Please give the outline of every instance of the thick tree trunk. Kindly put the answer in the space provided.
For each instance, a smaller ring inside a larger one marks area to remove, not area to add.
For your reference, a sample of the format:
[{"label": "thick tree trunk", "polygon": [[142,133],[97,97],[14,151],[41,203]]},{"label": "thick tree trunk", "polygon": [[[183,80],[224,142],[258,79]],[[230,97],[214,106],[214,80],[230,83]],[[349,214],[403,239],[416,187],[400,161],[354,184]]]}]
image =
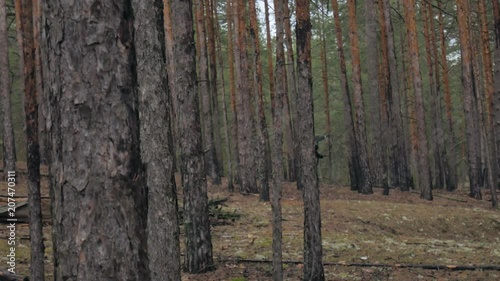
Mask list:
[{"label": "thick tree trunk", "polygon": [[470,196],[477,199],[481,199],[482,197],[479,184],[479,172],[478,168],[479,162],[479,145],[477,137],[479,133],[477,126],[475,114],[475,100],[473,75],[472,71],[471,52],[469,41],[470,37],[469,33],[468,16],[468,0],[456,0],[458,21],[459,23],[461,53],[462,59],[462,81],[464,100],[464,106],[466,129],[467,155],[469,170],[470,192]]},{"label": "thick tree trunk", "polygon": [[184,200],[183,207],[185,238],[185,254],[184,267],[187,272],[198,273],[209,271],[214,269],[208,208],[207,187],[201,135],[196,68],[196,60],[192,11],[192,3],[181,0],[171,0],[172,30],[174,37],[175,76],[172,78],[176,81],[174,94],[177,101],[177,118],[181,158],[181,170]]},{"label": "thick tree trunk", "polygon": [[419,185],[421,192],[421,198],[429,200],[432,200],[432,192],[430,184],[428,149],[423,100],[422,82],[420,70],[419,53],[417,35],[415,9],[415,0],[411,0],[407,1],[404,1],[404,7],[410,54],[410,68],[412,76],[415,99],[415,106],[416,128],[418,133],[417,152],[417,168],[419,176]]},{"label": "thick tree trunk", "polygon": [[359,190],[359,176],[360,171],[358,151],[356,143],[356,137],[354,119],[348,81],[346,62],[343,43],[342,30],[339,14],[339,6],[337,0],[332,0],[332,8],[334,15],[335,32],[336,32],[337,49],[340,60],[340,75],[341,89],[344,108],[344,119],[346,134],[346,145],[349,149],[348,154],[348,165],[351,190]]},{"label": "thick tree trunk", "polygon": [[[446,115],[446,127],[447,131],[446,138],[446,152],[447,164],[445,168],[446,170],[446,186],[448,191],[454,191],[457,187],[457,174],[455,150],[455,145],[456,143],[453,128],[452,106],[450,84],[448,72],[448,66],[446,46],[446,40],[444,30],[444,24],[442,11],[439,10],[438,16],[439,26],[439,37],[441,53],[441,63],[443,75],[444,96]],[[441,2],[438,0],[438,8],[441,9]]]},{"label": "thick tree trunk", "polygon": [[304,257],[303,280],[311,280],[318,281],[325,280],[322,258],[323,253],[322,248],[321,223],[320,194],[315,151],[314,144],[315,133],[314,131],[312,70],[311,63],[311,28],[309,0],[296,0],[296,16],[297,20],[296,31],[298,82],[298,101],[297,105],[300,116],[298,116],[298,131],[300,163],[300,180],[303,187],[304,215]]},{"label": "thick tree trunk", "polygon": [[205,171],[212,183],[217,185],[220,184],[219,165],[215,148],[213,118],[214,117],[212,109],[212,95],[217,94],[211,92],[212,89],[210,85],[209,77],[207,45],[205,22],[205,10],[206,0],[195,0],[196,23],[197,53],[197,59],[199,71],[198,87],[201,100],[201,117],[203,138],[203,146],[205,167]]},{"label": "thick tree trunk", "polygon": [[52,219],[54,254],[54,280],[149,280],[146,232],[147,206],[147,194],[140,155],[138,100],[135,89],[136,74],[133,35],[133,17],[130,2],[116,2],[112,5],[107,5],[100,1],[76,1],[71,5],[52,0],[43,2],[46,33],[48,40],[43,74],[47,87],[47,99],[50,104],[50,137],[51,155],[50,162]]},{"label": "thick tree trunk", "polygon": [[0,0],[0,74],[0,89],[1,113],[3,144],[3,177],[7,176],[8,171],[15,171],[16,158],[15,143],[12,121],[11,98],[11,89],[9,76],[9,57],[8,38],[7,17],[7,13],[5,0]]},{"label": "thick tree trunk", "polygon": [[269,169],[271,160],[269,150],[269,138],[267,132],[267,127],[265,118],[263,92],[262,77],[262,68],[260,50],[259,26],[257,20],[257,14],[255,0],[249,0],[250,24],[250,36],[253,42],[253,49],[254,53],[253,58],[254,62],[253,75],[253,81],[255,86],[257,99],[256,106],[256,114],[258,122],[256,130],[257,134],[257,142],[258,140],[257,149],[258,153],[257,158],[257,167],[260,196],[261,200],[269,201]]},{"label": "thick tree trunk", "polygon": [[[496,165],[500,175],[500,3],[496,0],[492,0],[493,11],[494,19],[494,39],[495,43],[494,56],[494,70],[493,77],[494,83],[494,98],[493,102],[494,110],[494,134],[497,154],[496,155],[497,162]],[[498,188],[500,185],[500,178],[494,179]]]},{"label": "thick tree trunk", "polygon": [[180,280],[180,256],[177,196],[174,174],[174,154],[170,115],[171,108],[169,94],[166,67],[165,39],[163,21],[163,0],[148,1],[132,0],[134,17],[141,20],[134,23],[136,55],[137,63],[137,80],[139,96],[140,135],[141,155],[145,170],[146,181],[148,188],[148,210],[147,231],[149,267],[152,281],[166,280],[171,281]]},{"label": "thick tree trunk", "polygon": [[33,22],[33,5],[32,1],[26,0],[17,0],[21,2],[20,6],[20,14],[22,18],[20,30],[23,44],[22,55],[24,63],[23,75],[25,102],[24,106],[26,117],[27,170],[28,174],[27,178],[29,210],[30,242],[30,278],[33,280],[44,280],[44,251],[40,185],[40,149],[38,139],[38,96],[36,84],[35,50],[35,46]]},{"label": "thick tree trunk", "polygon": [[365,194],[369,194],[373,193],[372,186],[372,179],[368,157],[367,142],[365,122],[365,111],[363,97],[361,77],[361,70],[359,48],[356,18],[356,5],[355,0],[348,0],[348,5],[349,23],[352,59],[352,69],[353,91],[356,120],[356,133],[355,135],[358,152],[359,166],[359,172],[357,175],[359,178],[359,192]]},{"label": "thick tree trunk", "polygon": [[287,93],[286,88],[287,87],[285,63],[284,38],[284,5],[288,5],[286,0],[274,0],[276,29],[276,60],[275,93],[272,97],[272,109],[274,136],[273,147],[272,146],[273,185],[271,191],[271,204],[273,216],[272,220],[273,226],[273,280],[279,281],[283,279],[282,250],[282,221],[281,198],[282,194],[283,166],[283,120],[282,113],[284,109],[284,97]]},{"label": "thick tree trunk", "polygon": [[256,183],[256,178],[254,166],[255,162],[254,147],[254,124],[250,101],[251,89],[251,82],[248,71],[249,67],[246,43],[247,36],[246,27],[246,5],[247,1],[243,0],[237,0],[237,19],[236,24],[237,38],[235,62],[236,62],[236,75],[238,86],[238,92],[236,96],[237,117],[238,141],[238,148],[239,152],[241,180],[240,191],[247,193],[258,193],[258,189]]}]

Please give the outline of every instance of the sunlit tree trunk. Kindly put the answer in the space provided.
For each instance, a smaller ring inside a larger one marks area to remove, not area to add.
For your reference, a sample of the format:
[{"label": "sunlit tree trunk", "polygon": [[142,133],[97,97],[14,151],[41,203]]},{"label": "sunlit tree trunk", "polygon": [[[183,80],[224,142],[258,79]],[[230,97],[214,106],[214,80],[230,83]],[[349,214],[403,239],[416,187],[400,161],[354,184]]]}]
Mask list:
[{"label": "sunlit tree trunk", "polygon": [[477,119],[475,115],[475,100],[473,74],[471,58],[470,37],[468,20],[469,10],[469,5],[468,0],[456,0],[457,8],[457,12],[459,27],[460,42],[462,62],[462,81],[464,102],[463,106],[465,114],[467,151],[467,156],[469,168],[470,196],[477,199],[481,199],[482,197],[479,182],[479,171],[478,166],[480,165],[479,160],[479,130],[477,127]]},{"label": "sunlit tree trunk", "polygon": [[8,171],[15,171],[16,160],[15,143],[12,120],[11,97],[11,88],[9,74],[9,57],[8,38],[7,17],[7,13],[5,0],[0,0],[0,80],[0,89],[1,113],[3,144],[3,177],[7,176]]},{"label": "sunlit tree trunk", "polygon": [[361,173],[359,164],[357,142],[355,130],[354,117],[352,110],[352,105],[349,88],[346,63],[342,33],[342,28],[340,22],[338,0],[332,0],[332,8],[334,16],[335,31],[336,35],[337,49],[340,60],[340,74],[341,90],[344,108],[344,119],[346,135],[346,145],[349,149],[348,154],[348,165],[351,190],[359,190],[359,174]]},{"label": "sunlit tree trunk", "polygon": [[425,119],[424,114],[423,94],[421,74],[420,70],[419,53],[417,34],[415,10],[415,0],[411,0],[407,1],[403,1],[406,21],[406,25],[408,37],[410,57],[410,67],[413,83],[415,99],[415,113],[418,136],[417,151],[417,169],[419,177],[418,181],[421,192],[421,198],[429,200],[433,199],[430,183],[428,149]]},{"label": "sunlit tree trunk", "polygon": [[360,172],[357,176],[359,177],[359,192],[365,194],[369,194],[373,193],[372,186],[372,180],[368,157],[365,121],[365,111],[362,88],[360,59],[358,37],[357,33],[356,12],[356,0],[348,0],[348,7],[350,36],[352,59],[352,64],[353,72],[352,70],[353,91],[356,120],[355,128],[356,130],[356,142],[358,151],[359,159]]}]

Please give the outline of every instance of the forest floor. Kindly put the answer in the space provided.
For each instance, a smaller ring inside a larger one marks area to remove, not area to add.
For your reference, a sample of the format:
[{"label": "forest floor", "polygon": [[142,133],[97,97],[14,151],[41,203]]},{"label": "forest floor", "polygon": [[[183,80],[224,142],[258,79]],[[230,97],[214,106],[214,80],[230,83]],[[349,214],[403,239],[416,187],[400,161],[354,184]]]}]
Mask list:
[{"label": "forest floor", "polygon": [[[382,196],[382,189],[375,189],[374,195],[361,195],[345,187],[321,185],[321,194],[323,250],[326,280],[500,280],[500,271],[484,270],[453,270],[456,265],[471,265],[475,266],[494,265],[500,266],[500,212],[491,209],[488,194],[484,194],[485,200],[480,201],[469,198],[465,189],[450,193],[439,190],[434,191],[434,201],[421,200],[417,192],[403,192],[392,190],[390,196]],[[238,220],[214,220],[212,228],[213,250],[217,271],[196,275],[183,273],[183,280],[201,280],[205,281],[226,280],[232,281],[255,280],[272,280],[272,243],[271,207],[269,203],[260,201],[258,195],[246,195],[228,192],[224,185],[209,187],[209,199],[228,198],[222,211],[242,215]],[[303,207],[301,194],[292,183],[284,183],[282,204],[283,212],[283,259],[291,262],[284,265],[284,280],[301,280],[303,251]],[[42,179],[42,189],[44,216],[44,231],[46,251],[46,269],[48,280],[52,279],[53,265],[48,186],[47,178]],[[29,232],[27,224],[18,224],[16,232],[17,244],[16,252],[17,262],[16,269],[18,274],[29,275]],[[6,270],[8,229],[5,224],[0,230],[0,270]],[[416,265],[444,265],[443,269],[437,270],[400,267],[407,264]],[[17,196],[27,195],[26,185],[21,176],[16,191]],[[3,181],[0,185],[0,195],[7,195],[6,185]],[[0,197],[0,206],[6,206],[6,198]],[[378,267],[351,266],[370,263]],[[26,199],[19,198],[19,202]]]}]

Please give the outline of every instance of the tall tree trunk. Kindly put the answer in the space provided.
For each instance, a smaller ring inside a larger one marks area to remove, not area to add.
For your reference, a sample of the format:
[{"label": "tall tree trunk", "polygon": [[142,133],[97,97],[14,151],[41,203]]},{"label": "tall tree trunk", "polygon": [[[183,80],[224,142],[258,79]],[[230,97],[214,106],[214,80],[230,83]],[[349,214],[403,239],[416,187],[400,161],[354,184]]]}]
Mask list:
[{"label": "tall tree trunk", "polygon": [[[500,3],[496,0],[492,0],[493,11],[494,19],[495,48],[494,53],[494,92],[494,99],[495,137],[497,152],[497,167],[499,167],[499,174],[500,172]],[[497,187],[499,186],[498,181],[500,181],[500,178],[496,179]]]},{"label": "tall tree trunk", "polygon": [[234,164],[233,178],[228,183],[228,191],[234,191],[234,183],[236,182],[241,183],[239,151],[238,134],[238,129],[236,105],[236,86],[235,63],[235,55],[234,42],[235,44],[234,32],[235,20],[231,20],[237,17],[236,8],[236,0],[227,0],[226,6],[226,10],[228,30],[228,58],[229,72],[230,94],[230,105],[232,113],[231,126],[231,139],[233,144],[231,147],[233,157],[232,161]]},{"label": "tall tree trunk", "polygon": [[300,157],[300,180],[303,187],[304,215],[304,257],[303,280],[325,280],[322,258],[323,253],[322,248],[320,199],[319,184],[314,144],[315,134],[314,128],[313,105],[313,88],[311,60],[311,32],[310,9],[308,0],[296,0],[296,16],[297,20],[296,31],[297,58],[298,80],[298,100],[297,104],[300,115],[298,118],[298,133]]},{"label": "tall tree trunk", "polygon": [[360,173],[359,158],[357,144],[356,140],[357,140],[355,131],[354,116],[352,110],[352,105],[349,88],[345,55],[344,50],[341,24],[339,14],[339,6],[337,0],[332,0],[332,8],[334,15],[335,32],[336,32],[337,49],[340,60],[340,77],[342,97],[344,106],[344,119],[346,135],[346,146],[349,148],[348,153],[348,165],[351,190],[359,190],[360,186],[359,178]]},{"label": "tall tree trunk", "polygon": [[[285,36],[286,58],[287,59],[286,66],[286,75],[288,83],[288,93],[285,97],[284,113],[285,123],[285,143],[287,148],[288,166],[288,180],[298,182],[300,176],[298,173],[300,163],[298,155],[298,142],[297,137],[298,123],[296,119],[298,115],[297,106],[298,89],[297,88],[297,77],[295,65],[293,42],[291,28],[291,16],[288,1],[284,7],[284,26]],[[298,186],[300,190],[302,188]]]},{"label": "tall tree trunk", "polygon": [[266,39],[267,59],[268,68],[269,80],[269,87],[270,97],[272,101],[275,91],[275,82],[273,64],[273,53],[272,51],[271,33],[269,17],[269,5],[268,0],[264,0],[265,15],[266,33]]},{"label": "tall tree trunk", "polygon": [[222,146],[221,135],[220,114],[218,93],[217,80],[217,61],[215,31],[214,16],[216,12],[216,0],[204,0],[207,1],[205,6],[206,12],[207,40],[207,48],[209,60],[209,78],[211,97],[213,131],[214,139],[214,147],[216,155],[217,171],[219,178],[224,174],[224,170],[222,156]]},{"label": "tall tree trunk", "polygon": [[273,184],[271,192],[271,197],[273,232],[273,280],[279,281],[283,279],[282,252],[282,216],[281,205],[283,170],[283,118],[282,113],[284,109],[284,97],[287,93],[286,88],[287,87],[285,63],[284,38],[284,5],[288,5],[286,0],[274,0],[276,31],[276,60],[275,93],[272,97],[272,109],[274,136],[273,146],[272,148]]},{"label": "tall tree trunk", "polygon": [[[43,100],[45,96],[43,93],[43,88],[44,88],[42,76],[41,47],[41,27],[40,27],[42,18],[40,0],[33,0],[33,27],[34,37],[35,59],[35,73],[37,97],[37,103],[40,104],[46,103]],[[48,136],[46,126],[45,127],[47,114],[44,107],[39,107],[38,112],[38,122],[39,124],[38,129],[40,153],[40,162],[43,164],[47,164],[47,160],[49,152],[47,148],[47,144]]]},{"label": "tall tree trunk", "polygon": [[181,157],[181,170],[184,200],[183,201],[183,210],[185,234],[185,256],[184,267],[187,272],[198,273],[214,270],[212,251],[212,247],[208,209],[207,187],[201,135],[196,68],[196,60],[192,11],[192,3],[181,0],[171,0],[172,30],[174,37],[175,76],[172,78],[176,81],[174,95],[177,100],[178,112],[177,118]]},{"label": "tall tree trunk", "polygon": [[352,59],[352,66],[353,70],[352,73],[354,102],[356,118],[356,142],[358,151],[359,159],[360,172],[357,176],[359,177],[359,192],[365,194],[373,194],[372,185],[372,178],[369,164],[367,146],[367,142],[365,122],[365,111],[363,99],[361,76],[361,70],[359,48],[356,18],[356,4],[355,0],[348,0],[347,4],[348,6],[350,36]]},{"label": "tall tree trunk", "polygon": [[444,23],[441,5],[441,1],[438,1],[438,5],[439,37],[441,53],[441,63],[443,75],[444,96],[446,115],[446,126],[447,130],[446,139],[446,156],[447,160],[446,171],[446,186],[448,191],[454,191],[457,187],[457,174],[455,150],[455,146],[456,142],[453,127],[452,106],[450,84],[448,72],[449,73],[447,57],[446,40],[444,30]]},{"label": "tall tree trunk", "polygon": [[30,242],[30,278],[33,280],[44,280],[44,251],[40,185],[40,150],[38,139],[38,95],[36,86],[35,47],[33,20],[33,2],[28,0],[16,0],[21,2],[20,6],[20,15],[22,18],[20,30],[23,44],[22,55],[24,63],[23,76],[25,100],[26,128],[27,160],[27,170],[28,174],[27,178],[29,210]]},{"label": "tall tree trunk", "polygon": [[267,132],[267,127],[265,118],[263,94],[262,75],[262,69],[260,47],[259,26],[257,20],[257,16],[255,0],[249,0],[250,24],[250,37],[252,38],[254,55],[253,81],[257,91],[256,116],[258,116],[257,133],[258,143],[257,147],[258,153],[257,157],[258,177],[257,175],[260,187],[260,198],[265,201],[269,201],[269,175],[268,171],[270,162],[269,143],[269,138]]},{"label": "tall tree trunk", "polygon": [[137,66],[137,83],[139,95],[140,136],[141,156],[144,165],[148,194],[147,247],[151,280],[181,280],[180,257],[178,213],[177,196],[174,172],[174,161],[175,161],[171,131],[172,124],[170,119],[171,99],[167,96],[172,95],[168,88],[166,65],[165,38],[163,20],[163,0],[148,1],[134,0],[132,6],[135,18],[141,19],[141,22],[136,21],[134,25]]},{"label": "tall tree trunk", "polygon": [[433,200],[430,183],[428,149],[425,119],[424,114],[422,83],[420,68],[416,23],[415,8],[415,0],[410,0],[408,1],[403,1],[405,14],[408,37],[410,56],[410,68],[412,76],[415,99],[415,113],[418,136],[417,151],[417,168],[419,176],[419,185],[421,192],[421,198],[428,200]]},{"label": "tall tree trunk", "polygon": [[390,85],[390,89],[387,90],[388,109],[390,116],[392,147],[391,151],[394,170],[395,168],[393,186],[399,186],[402,191],[408,191],[412,185],[412,181],[406,149],[406,144],[404,132],[401,108],[402,108],[401,98],[402,88],[400,85],[398,73],[396,54],[396,49],[394,39],[394,34],[392,21],[390,11],[391,9],[389,0],[383,0],[383,15],[386,28],[387,39],[386,37],[387,45],[388,66]]},{"label": "tall tree trunk", "polygon": [[478,168],[479,162],[479,143],[477,138],[479,131],[475,122],[477,119],[475,115],[475,100],[471,56],[469,27],[468,20],[469,11],[468,6],[468,0],[456,0],[459,29],[462,63],[462,81],[464,100],[464,106],[466,129],[467,154],[469,169],[470,192],[470,196],[477,199],[481,199],[482,197],[479,184],[479,172]]},{"label": "tall tree trunk", "polygon": [[245,7],[247,2],[243,0],[236,0],[237,4],[236,9],[236,32],[237,36],[235,54],[236,78],[238,85],[238,93],[236,97],[238,140],[238,151],[239,155],[241,180],[240,191],[247,193],[257,193],[258,189],[256,185],[256,181],[254,168],[254,148],[253,115],[251,112],[251,104],[250,100],[251,90],[251,81],[247,70],[249,69],[248,58],[246,43],[247,36],[246,27],[246,11]]},{"label": "tall tree trunk", "polygon": [[327,12],[325,9],[325,3],[321,3],[321,32],[320,36],[321,44],[320,56],[321,60],[321,64],[322,82],[324,97],[324,111],[326,119],[326,122],[324,131],[327,136],[328,158],[328,162],[326,166],[327,174],[326,176],[329,180],[331,184],[333,181],[333,174],[334,170],[333,163],[332,144],[331,129],[330,101],[329,94],[328,69],[326,54],[326,47],[325,24],[325,16]]},{"label": "tall tree trunk", "polygon": [[0,99],[2,106],[1,110],[2,114],[2,125],[3,147],[3,177],[6,178],[8,171],[15,171],[16,161],[15,141],[12,121],[11,98],[11,88],[9,76],[9,57],[8,38],[7,15],[6,5],[5,0],[0,0],[0,74],[1,72],[0,81]]},{"label": "tall tree trunk", "polygon": [[51,156],[50,160],[51,196],[54,255],[54,280],[109,280],[110,276],[117,280],[150,280],[148,265],[146,230],[147,208],[147,193],[140,153],[138,98],[136,88],[136,66],[133,37],[133,15],[130,2],[116,2],[112,5],[105,5],[100,1],[76,1],[71,5],[58,1],[48,0],[43,2],[47,40],[43,72],[47,87],[47,100],[50,105],[50,136]]},{"label": "tall tree trunk", "polygon": [[[232,142],[235,140],[230,138],[230,126],[228,121],[228,117],[226,101],[226,85],[224,71],[224,64],[223,55],[218,56],[220,75],[221,80],[222,96],[222,102],[221,102],[223,114],[223,124],[224,136],[226,143],[225,151],[228,168],[227,178],[229,187],[233,186],[234,180],[233,155],[232,157]],[[222,48],[220,30],[220,26],[218,17],[218,13],[215,13],[216,31],[215,33],[217,52],[222,55]],[[214,6],[216,6],[217,0],[213,0],[215,1]],[[231,190],[234,188],[228,188]],[[231,55],[228,57],[231,58]]]},{"label": "tall tree trunk", "polygon": [[498,208],[498,202],[496,194],[496,182],[499,178],[498,161],[494,158],[497,154],[497,150],[495,136],[493,103],[494,88],[493,73],[493,64],[491,55],[490,40],[486,12],[486,4],[485,0],[478,0],[478,8],[479,20],[481,28],[481,40],[483,49],[482,56],[484,83],[486,102],[486,108],[487,114],[485,124],[485,132],[487,144],[487,151],[486,156],[488,171],[488,184],[491,191],[492,201],[492,205],[494,208]]},{"label": "tall tree trunk", "polygon": [[217,94],[211,92],[212,89],[210,85],[208,63],[207,43],[205,21],[205,10],[206,0],[195,0],[196,25],[197,58],[199,69],[198,84],[199,94],[201,98],[202,121],[203,145],[203,149],[206,175],[211,179],[212,184],[220,185],[219,165],[215,148],[213,119],[214,117],[212,109],[212,95]]},{"label": "tall tree trunk", "polygon": [[366,58],[369,90],[370,89],[368,112],[370,122],[369,127],[371,138],[370,146],[371,150],[371,168],[373,180],[374,183],[380,183],[387,176],[384,170],[383,160],[384,160],[383,150],[381,144],[381,118],[380,109],[378,71],[379,59],[377,33],[374,0],[365,0],[365,20]]}]

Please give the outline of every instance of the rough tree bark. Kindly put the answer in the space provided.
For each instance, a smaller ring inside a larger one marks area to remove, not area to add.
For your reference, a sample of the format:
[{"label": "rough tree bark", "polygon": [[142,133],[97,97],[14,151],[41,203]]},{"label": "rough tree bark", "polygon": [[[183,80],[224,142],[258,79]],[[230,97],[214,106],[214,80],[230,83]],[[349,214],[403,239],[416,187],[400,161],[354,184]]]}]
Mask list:
[{"label": "rough tree bark", "polygon": [[251,104],[250,100],[251,90],[251,82],[248,71],[249,67],[248,62],[248,57],[246,43],[247,36],[246,15],[246,5],[247,1],[243,0],[237,0],[236,15],[236,31],[237,35],[235,56],[236,74],[236,78],[238,85],[238,92],[236,96],[237,117],[238,141],[238,149],[240,164],[240,170],[241,180],[240,191],[247,193],[257,193],[258,191],[254,166],[255,159],[254,150],[254,117],[251,110]]},{"label": "rough tree bark", "polygon": [[448,66],[447,55],[446,41],[444,29],[444,23],[443,14],[441,10],[441,1],[438,1],[438,7],[439,37],[441,53],[441,59],[440,63],[442,67],[444,91],[444,96],[446,115],[446,127],[447,131],[446,138],[446,155],[447,159],[446,171],[446,185],[447,191],[454,191],[457,187],[457,174],[455,150],[455,144],[456,144],[453,126],[452,108],[450,84],[448,72],[449,72]]},{"label": "rough tree bark", "polygon": [[89,1],[75,1],[70,5],[66,2],[48,0],[43,2],[47,40],[43,71],[50,111],[50,139],[51,153],[50,162],[52,219],[54,254],[54,280],[149,280],[146,233],[147,205],[147,193],[140,156],[138,100],[135,88],[136,74],[133,35],[133,16],[130,1],[115,2]]},{"label": "rough tree bark", "polygon": [[36,85],[35,48],[35,44],[33,20],[33,2],[28,0],[18,0],[20,2],[20,15],[22,19],[20,29],[22,40],[22,55],[24,63],[23,74],[24,93],[25,99],[24,108],[26,120],[27,170],[28,199],[29,205],[30,247],[30,279],[44,281],[44,251],[40,185],[40,150],[38,138],[38,95]]},{"label": "rough tree bark", "polygon": [[479,130],[477,126],[474,108],[475,102],[474,86],[472,76],[472,71],[471,52],[469,39],[470,39],[468,19],[468,12],[469,12],[467,0],[456,0],[458,21],[459,25],[459,32],[462,62],[462,78],[463,94],[464,98],[463,103],[463,107],[465,114],[466,132],[467,152],[467,156],[469,168],[470,196],[477,199],[481,199],[482,196],[479,184],[479,172],[478,168],[479,162],[479,143],[477,138],[479,134]]},{"label": "rough tree bark", "polygon": [[177,101],[177,122],[180,145],[181,161],[181,171],[183,191],[183,209],[185,236],[185,254],[184,267],[187,272],[198,273],[209,271],[214,269],[208,208],[207,187],[201,135],[196,69],[196,60],[192,5],[192,1],[170,0],[172,23],[172,31],[174,35],[174,41],[175,73],[173,78],[175,82],[175,90],[174,94]]},{"label": "rough tree bark", "polygon": [[240,168],[238,136],[238,129],[236,105],[236,87],[235,64],[234,31],[235,21],[231,19],[236,17],[236,0],[227,0],[226,9],[228,31],[227,35],[228,39],[228,58],[229,72],[230,94],[230,105],[232,114],[231,125],[231,139],[233,144],[231,147],[233,157],[232,162],[234,163],[233,168],[234,166],[233,176],[228,183],[228,191],[234,191],[234,183],[236,182],[241,183]]},{"label": "rough tree bark", "polygon": [[262,81],[262,68],[260,47],[259,26],[257,20],[257,14],[255,0],[249,0],[250,26],[249,32],[253,43],[253,49],[254,53],[253,58],[253,62],[254,66],[253,71],[253,82],[255,86],[257,99],[256,106],[257,125],[256,129],[257,135],[257,168],[260,196],[261,200],[269,201],[269,169],[271,160],[269,150],[269,139],[268,135],[264,109],[263,88]]},{"label": "rough tree bark", "polygon": [[144,165],[146,181],[148,189],[148,210],[147,231],[149,267],[152,280],[162,280],[173,281],[180,280],[180,256],[177,196],[174,174],[174,155],[170,113],[171,108],[169,94],[166,67],[165,39],[163,21],[163,0],[148,1],[132,0],[133,16],[137,19],[134,24],[136,56],[137,64],[137,82],[139,103],[141,158]]},{"label": "rough tree bark", "polygon": [[334,15],[334,20],[337,43],[337,49],[340,60],[340,79],[342,96],[344,107],[344,119],[346,135],[346,146],[349,148],[348,153],[348,165],[351,190],[359,190],[359,176],[360,171],[358,151],[356,143],[356,137],[354,119],[348,81],[346,62],[343,43],[342,30],[339,14],[339,6],[337,0],[332,0],[332,8]]},{"label": "rough tree bark", "polygon": [[8,171],[15,171],[16,157],[14,133],[12,123],[11,96],[11,91],[9,73],[9,59],[7,17],[6,2],[5,0],[0,0],[0,74],[1,72],[0,81],[0,95],[2,118],[3,154],[3,177],[7,176]]},{"label": "rough tree bark", "polygon": [[203,148],[204,153],[205,171],[213,184],[219,185],[221,181],[219,173],[220,169],[215,148],[213,119],[214,117],[212,109],[212,95],[217,94],[211,92],[212,89],[210,83],[216,83],[209,80],[208,58],[207,47],[207,42],[205,22],[205,10],[206,0],[194,0],[196,19],[196,30],[197,54],[198,70],[199,68],[198,83],[199,95],[201,99],[201,113]]},{"label": "rough tree bark", "polygon": [[415,97],[415,106],[416,128],[418,133],[417,152],[417,169],[419,176],[419,185],[421,192],[421,198],[428,200],[432,200],[432,192],[430,184],[428,151],[428,147],[424,111],[422,87],[422,82],[420,70],[419,54],[416,23],[415,8],[415,0],[411,0],[407,1],[403,1],[405,14],[410,56],[410,69],[412,77]]},{"label": "rough tree bark", "polygon": [[[492,0],[493,11],[494,19],[494,39],[495,43],[494,56],[494,98],[494,119],[495,136],[497,155],[495,158],[497,159],[497,166],[500,174],[500,3],[496,0]],[[500,178],[494,179],[497,183],[497,188],[499,184]]]},{"label": "rough tree bark", "polygon": [[314,143],[315,134],[314,130],[313,103],[312,92],[313,94],[311,56],[311,30],[310,9],[308,0],[296,0],[296,16],[297,20],[296,31],[298,87],[298,100],[297,104],[300,115],[298,118],[298,129],[300,165],[300,175],[299,180],[303,189],[304,213],[304,257],[303,280],[325,280],[322,258],[321,214],[319,184]]},{"label": "rough tree bark", "polygon": [[286,78],[284,42],[284,5],[288,5],[286,0],[274,0],[276,29],[276,59],[275,94],[271,96],[272,106],[272,112],[274,135],[272,150],[272,167],[273,185],[271,189],[271,198],[273,233],[273,280],[279,281],[283,279],[282,250],[282,215],[281,204],[283,173],[283,120],[282,113],[284,109],[284,96],[288,92],[286,91],[287,83]]},{"label": "rough tree bark", "polygon": [[356,121],[355,126],[356,134],[355,134],[358,153],[359,169],[359,173],[357,174],[359,183],[359,192],[365,194],[372,194],[372,179],[368,156],[366,131],[365,122],[365,111],[363,97],[361,75],[361,70],[356,18],[356,0],[348,0],[347,5],[348,5],[349,23],[352,60],[352,69],[353,91]]}]

